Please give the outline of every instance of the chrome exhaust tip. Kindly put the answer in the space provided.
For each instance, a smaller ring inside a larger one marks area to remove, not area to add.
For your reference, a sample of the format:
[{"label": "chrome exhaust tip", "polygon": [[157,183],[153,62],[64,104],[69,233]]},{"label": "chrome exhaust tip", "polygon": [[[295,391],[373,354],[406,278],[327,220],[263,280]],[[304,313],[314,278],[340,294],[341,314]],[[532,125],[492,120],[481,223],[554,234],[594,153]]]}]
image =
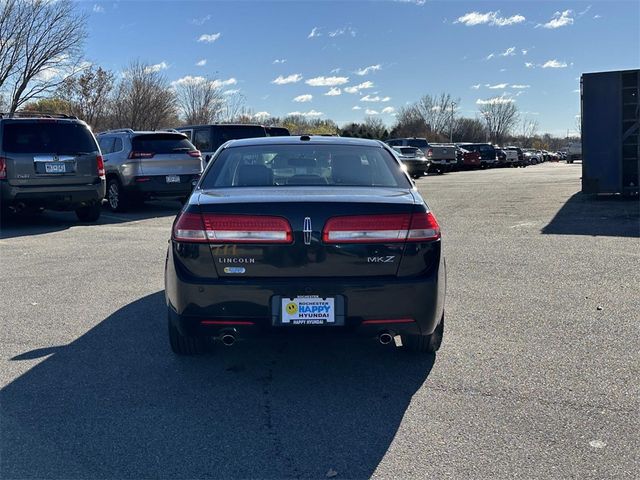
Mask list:
[{"label": "chrome exhaust tip", "polygon": [[378,335],[378,340],[381,344],[386,345],[392,342],[393,341],[393,337],[390,333],[386,332],[383,332]]},{"label": "chrome exhaust tip", "polygon": [[229,347],[233,345],[236,341],[236,337],[231,334],[227,333],[223,335],[222,334],[221,341],[224,345]]}]

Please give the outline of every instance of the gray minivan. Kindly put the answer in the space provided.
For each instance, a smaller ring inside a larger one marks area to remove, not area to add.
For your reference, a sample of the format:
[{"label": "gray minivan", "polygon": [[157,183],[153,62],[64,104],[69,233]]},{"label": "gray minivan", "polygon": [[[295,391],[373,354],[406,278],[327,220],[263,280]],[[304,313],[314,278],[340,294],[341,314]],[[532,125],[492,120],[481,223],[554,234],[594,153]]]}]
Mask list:
[{"label": "gray minivan", "polygon": [[135,131],[131,129],[118,129],[97,134],[104,157],[107,181],[106,199],[110,210],[121,212],[126,211],[134,202],[141,202],[149,198],[170,197],[185,200],[190,194],[202,171],[202,161],[200,153],[182,132],[170,131]]},{"label": "gray minivan", "polygon": [[9,210],[18,213],[27,209],[74,210],[80,221],[94,222],[100,217],[101,203],[105,193],[105,176],[103,159],[95,138],[86,123],[72,116],[58,114],[18,113],[0,115],[0,196],[3,210]]}]

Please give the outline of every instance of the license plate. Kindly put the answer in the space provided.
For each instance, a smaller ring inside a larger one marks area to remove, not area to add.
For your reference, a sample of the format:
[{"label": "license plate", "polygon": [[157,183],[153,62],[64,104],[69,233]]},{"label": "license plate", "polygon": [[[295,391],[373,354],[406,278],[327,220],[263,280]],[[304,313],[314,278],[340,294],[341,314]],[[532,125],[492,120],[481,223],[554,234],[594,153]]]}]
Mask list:
[{"label": "license plate", "polygon": [[180,183],[180,176],[176,175],[167,175],[166,178],[166,183]]},{"label": "license plate", "polygon": [[298,297],[281,299],[281,325],[336,325],[335,310],[335,298],[322,298],[315,296],[300,296]]},{"label": "license plate", "polygon": [[65,173],[66,171],[65,164],[60,162],[55,163],[53,162],[49,162],[45,163],[45,172],[48,173]]}]

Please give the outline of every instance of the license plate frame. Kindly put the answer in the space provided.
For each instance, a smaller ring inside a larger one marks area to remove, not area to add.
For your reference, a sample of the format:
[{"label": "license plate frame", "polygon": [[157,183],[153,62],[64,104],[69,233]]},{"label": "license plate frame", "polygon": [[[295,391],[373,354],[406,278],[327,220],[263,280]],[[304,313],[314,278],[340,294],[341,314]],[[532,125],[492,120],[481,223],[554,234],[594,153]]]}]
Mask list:
[{"label": "license plate frame", "polygon": [[43,165],[45,165],[45,173],[48,174],[63,174],[67,172],[66,169],[66,164],[63,162],[47,162]]},{"label": "license plate frame", "polygon": [[[344,298],[339,295],[334,296],[330,295],[326,296],[322,295],[294,295],[276,296],[272,298],[272,323],[274,326],[287,327],[323,327],[344,326],[345,321],[344,308]],[[288,305],[295,305],[295,307],[287,311]],[[325,307],[329,307],[328,311]]]},{"label": "license plate frame", "polygon": [[181,183],[181,180],[180,175],[166,175],[165,179],[167,184],[176,183]]}]

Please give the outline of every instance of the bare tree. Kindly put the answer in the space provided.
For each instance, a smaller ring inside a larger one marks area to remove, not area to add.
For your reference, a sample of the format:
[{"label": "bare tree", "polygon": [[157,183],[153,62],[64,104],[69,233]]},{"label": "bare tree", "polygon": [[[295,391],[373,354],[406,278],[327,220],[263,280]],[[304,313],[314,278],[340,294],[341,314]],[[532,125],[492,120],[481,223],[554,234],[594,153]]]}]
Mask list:
[{"label": "bare tree", "polygon": [[501,144],[506,137],[517,124],[519,116],[517,107],[515,103],[512,99],[503,97],[495,97],[482,102],[480,108],[480,113],[485,122],[488,134],[493,143]]},{"label": "bare tree", "polygon": [[224,122],[251,123],[253,115],[253,111],[245,106],[246,102],[246,98],[240,92],[233,92],[235,93],[225,95],[225,100],[224,105],[217,120]]},{"label": "bare tree", "polygon": [[453,133],[453,140],[456,142],[470,142],[477,143],[486,141],[487,134],[485,126],[481,120],[470,118],[458,118],[455,123]]},{"label": "bare tree", "polygon": [[112,72],[105,70],[101,67],[89,66],[81,75],[67,78],[60,87],[58,91],[58,96],[69,104],[70,112],[85,121],[98,131],[106,127],[109,104],[109,96],[114,86],[114,76]]},{"label": "bare tree", "polygon": [[175,94],[165,76],[150,66],[139,61],[132,61],[125,72],[117,88],[113,104],[114,127],[126,127],[136,130],[155,129],[178,123],[177,110]]},{"label": "bare tree", "polygon": [[424,121],[420,114],[417,110],[415,106],[409,106],[405,107],[401,107],[398,112],[396,118],[396,123],[391,132],[391,136],[396,137],[414,137],[429,138],[431,132],[428,126]]},{"label": "bare tree", "polygon": [[415,105],[415,109],[425,124],[429,126],[432,131],[438,134],[449,136],[455,114],[455,106],[460,103],[459,99],[454,99],[450,94],[442,93],[436,96],[428,95],[424,95]]},{"label": "bare tree", "polygon": [[538,122],[527,117],[523,117],[521,123],[521,143],[523,147],[530,147],[531,143],[537,132],[538,128]]},{"label": "bare tree", "polygon": [[0,0],[0,89],[7,91],[10,98],[9,112],[14,112],[22,105],[30,100],[55,89],[68,76],[77,73],[80,65],[83,44],[86,37],[86,15],[78,12],[71,0]]},{"label": "bare tree", "polygon": [[182,82],[176,86],[178,106],[186,124],[196,125],[199,124],[209,124],[219,119],[225,108],[225,101],[223,93],[215,80],[202,77],[192,77]]}]

